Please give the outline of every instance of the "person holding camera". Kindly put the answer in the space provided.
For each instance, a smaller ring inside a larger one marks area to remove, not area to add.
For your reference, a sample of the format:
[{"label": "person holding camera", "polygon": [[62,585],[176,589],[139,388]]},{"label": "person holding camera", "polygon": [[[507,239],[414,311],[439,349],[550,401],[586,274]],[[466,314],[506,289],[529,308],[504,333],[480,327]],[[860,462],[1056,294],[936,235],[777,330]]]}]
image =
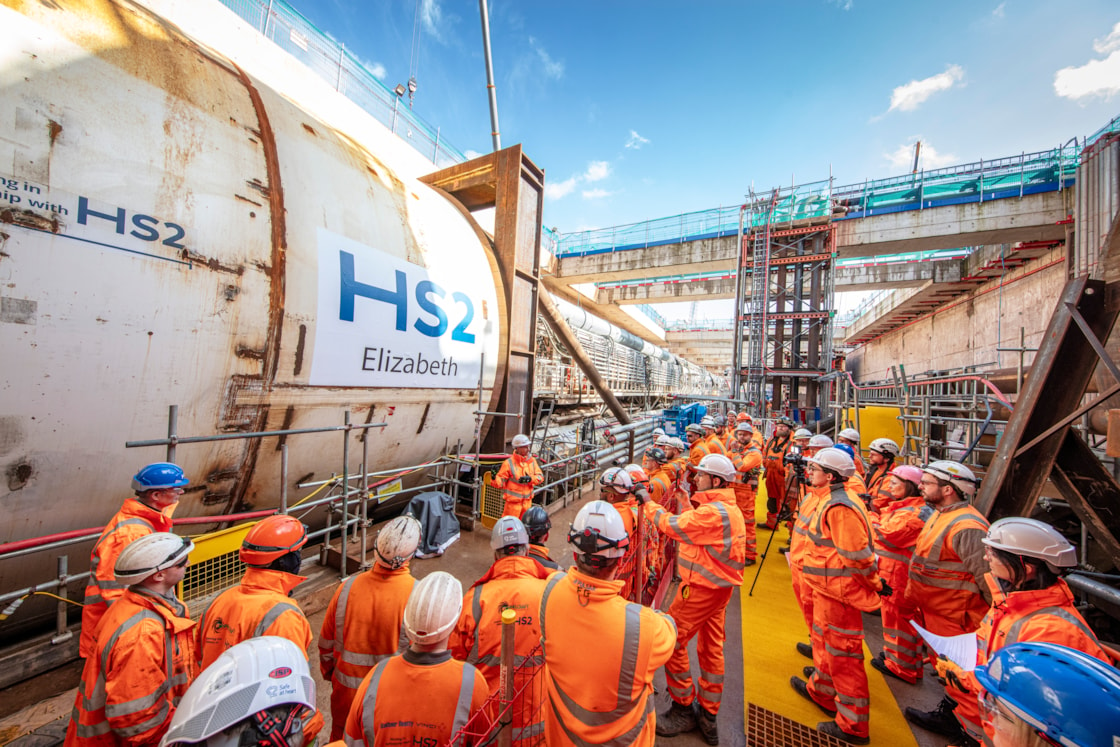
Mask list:
[{"label": "person holding camera", "polygon": [[778,523],[779,505],[785,493],[787,476],[784,460],[791,446],[791,431],[793,423],[790,419],[783,417],[776,422],[773,436],[767,441],[763,454],[764,482],[767,494],[767,520],[757,527],[774,530]]},{"label": "person holding camera", "polygon": [[525,434],[518,434],[512,439],[513,453],[503,463],[491,483],[494,487],[502,490],[505,503],[502,515],[520,519],[532,504],[533,488],[544,483],[543,474],[537,460],[529,454],[531,440]]}]

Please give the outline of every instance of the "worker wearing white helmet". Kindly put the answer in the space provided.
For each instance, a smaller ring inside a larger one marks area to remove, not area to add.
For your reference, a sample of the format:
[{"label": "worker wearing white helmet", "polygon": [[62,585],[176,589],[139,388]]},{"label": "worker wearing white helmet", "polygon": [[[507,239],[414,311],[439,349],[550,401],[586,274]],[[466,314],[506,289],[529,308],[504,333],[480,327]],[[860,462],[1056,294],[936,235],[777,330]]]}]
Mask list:
[{"label": "worker wearing white helmet", "polygon": [[875,513],[881,512],[893,499],[889,489],[887,477],[893,469],[901,448],[894,440],[885,437],[874,439],[869,446],[868,459],[871,469],[864,475],[868,493],[871,497],[871,510]]},{"label": "worker wearing white helmet", "polygon": [[767,517],[765,522],[759,523],[757,527],[773,530],[777,528],[780,513],[790,499],[790,490],[795,492],[796,488],[787,477],[787,467],[784,460],[793,444],[791,430],[794,422],[784,417],[775,422],[773,436],[766,442],[763,452],[764,477],[767,496]]},{"label": "worker wearing white helmet", "polygon": [[836,436],[836,444],[846,444],[852,447],[854,454],[854,460],[856,467],[857,474],[862,478],[866,476],[866,465],[861,454],[861,437],[859,431],[850,427],[840,429]]},{"label": "worker wearing white helmet", "polygon": [[198,673],[194,627],[186,606],[175,597],[174,589],[184,578],[193,542],[166,531],[143,535],[126,546],[115,561],[115,578],[125,589],[100,620],[92,652],[85,663],[65,741],[66,747],[107,747],[130,744],[156,744],[168,730],[176,705]]},{"label": "worker wearing white helmet", "polygon": [[421,536],[421,522],[410,516],[398,516],[384,525],[376,537],[373,565],[367,570],[349,577],[337,589],[326,610],[318,639],[320,668],[324,680],[331,683],[331,741],[342,740],[347,717],[359,685],[376,663],[404,650],[408,644],[403,625],[404,611],[415,584],[408,562],[415,555]]},{"label": "worker wearing white helmet", "polygon": [[617,511],[605,501],[591,501],[581,508],[570,528],[567,540],[573,545],[575,566],[564,573],[554,574],[548,581],[541,601],[540,627],[545,659],[545,744],[560,747],[579,744],[654,744],[653,677],[671,654],[676,636],[671,618],[648,607],[630,604],[620,597],[621,582],[613,579],[618,563],[630,541]]},{"label": "worker wearing white helmet", "polygon": [[463,604],[462,585],[453,575],[436,570],[416,583],[404,612],[404,626],[410,645],[404,653],[379,662],[361,683],[346,723],[345,738],[347,746],[386,747],[390,745],[445,745],[485,704],[489,691],[485,678],[473,665],[453,659],[447,643],[459,619]]},{"label": "worker wearing white helmet", "polygon": [[529,454],[531,441],[525,434],[517,434],[512,441],[513,453],[505,460],[491,482],[492,486],[503,491],[504,506],[502,515],[520,518],[532,504],[533,489],[545,481],[537,459]]},{"label": "worker wearing white helmet", "polygon": [[611,467],[600,476],[600,499],[613,505],[622,518],[625,531],[632,540],[619,564],[614,578],[623,582],[622,595],[625,600],[638,601],[637,590],[645,587],[645,583],[650,577],[657,560],[656,544],[652,526],[646,523],[639,541],[637,504],[634,491],[638,489],[631,472],[625,467]]},{"label": "worker wearing white helmet", "polygon": [[728,456],[736,467],[737,473],[736,482],[742,487],[736,487],[737,504],[742,512],[752,539],[755,531],[755,505],[763,458],[762,452],[757,443],[753,438],[753,429],[749,422],[738,422],[732,433],[733,440],[728,451]]},{"label": "worker wearing white helmet", "polygon": [[[695,478],[696,491],[692,497],[693,508],[675,516],[652,501],[646,502],[643,509],[658,531],[679,543],[678,570],[682,585],[668,612],[677,623],[678,639],[672,657],[666,665],[666,681],[672,704],[668,712],[658,716],[657,734],[669,737],[699,728],[706,743],[714,745],[719,743],[716,721],[723,693],[725,625],[726,608],[736,587],[742,584],[744,566],[749,563],[746,523],[730,485],[736,478],[737,470],[729,457],[711,453],[703,458],[697,468]],[[699,666],[699,689],[694,687],[687,643],[696,635]]]}]

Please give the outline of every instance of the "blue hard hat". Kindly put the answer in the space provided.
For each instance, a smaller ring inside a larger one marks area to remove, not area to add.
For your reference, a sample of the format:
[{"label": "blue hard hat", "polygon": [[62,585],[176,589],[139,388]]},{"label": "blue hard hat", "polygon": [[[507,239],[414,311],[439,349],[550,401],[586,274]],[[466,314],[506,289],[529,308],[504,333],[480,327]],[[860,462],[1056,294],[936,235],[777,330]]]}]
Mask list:
[{"label": "blue hard hat", "polygon": [[165,462],[151,463],[143,468],[132,478],[132,489],[137,492],[186,486],[189,482],[185,477],[184,471],[176,464]]},{"label": "blue hard hat", "polygon": [[1011,645],[997,651],[986,666],[977,668],[975,674],[989,697],[1053,741],[1078,747],[1113,747],[1120,739],[1120,671],[1080,651],[1050,643],[1022,643]]},{"label": "blue hard hat", "polygon": [[831,447],[845,452],[850,457],[854,460],[855,454],[853,447],[851,445],[844,443],[837,443]]}]

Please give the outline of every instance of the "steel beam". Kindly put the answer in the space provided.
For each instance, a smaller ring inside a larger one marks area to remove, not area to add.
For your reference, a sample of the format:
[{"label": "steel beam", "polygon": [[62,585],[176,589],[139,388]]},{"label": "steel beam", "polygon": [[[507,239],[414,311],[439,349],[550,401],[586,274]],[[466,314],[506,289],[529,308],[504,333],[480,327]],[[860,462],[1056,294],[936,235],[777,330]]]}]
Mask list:
[{"label": "steel beam", "polygon": [[1050,477],[1074,512],[1086,526],[1090,534],[1105,550],[1115,563],[1120,561],[1120,486],[1097,457],[1076,432],[1067,430]]}]

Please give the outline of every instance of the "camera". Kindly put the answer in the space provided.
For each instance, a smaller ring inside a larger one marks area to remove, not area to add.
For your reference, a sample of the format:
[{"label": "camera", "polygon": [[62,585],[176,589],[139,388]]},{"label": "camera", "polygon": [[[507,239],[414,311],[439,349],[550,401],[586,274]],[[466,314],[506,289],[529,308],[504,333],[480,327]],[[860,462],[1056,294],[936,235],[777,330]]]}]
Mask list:
[{"label": "camera", "polygon": [[791,446],[783,458],[783,464],[790,465],[799,466],[803,467],[804,461],[804,457],[799,446]]}]

